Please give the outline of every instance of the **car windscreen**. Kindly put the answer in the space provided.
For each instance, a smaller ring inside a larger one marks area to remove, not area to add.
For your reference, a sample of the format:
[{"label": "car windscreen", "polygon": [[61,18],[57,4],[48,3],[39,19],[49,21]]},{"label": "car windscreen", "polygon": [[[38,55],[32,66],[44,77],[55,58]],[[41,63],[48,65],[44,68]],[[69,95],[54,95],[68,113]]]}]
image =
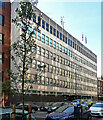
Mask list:
[{"label": "car windscreen", "polygon": [[60,107],[55,111],[60,113],[63,112],[68,106],[67,105],[65,106]]},{"label": "car windscreen", "polygon": [[62,112],[69,113],[73,113],[74,111],[74,106],[70,106],[72,107],[69,107]]},{"label": "car windscreen", "polygon": [[103,104],[95,104],[91,107],[102,107],[103,109]]}]

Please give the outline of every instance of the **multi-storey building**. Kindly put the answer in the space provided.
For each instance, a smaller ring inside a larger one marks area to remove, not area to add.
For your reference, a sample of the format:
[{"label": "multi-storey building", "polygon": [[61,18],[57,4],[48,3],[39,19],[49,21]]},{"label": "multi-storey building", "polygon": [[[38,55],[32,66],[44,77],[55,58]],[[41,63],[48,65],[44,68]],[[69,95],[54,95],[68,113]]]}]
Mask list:
[{"label": "multi-storey building", "polygon": [[103,78],[101,77],[97,79],[97,91],[98,99],[102,100],[103,96]]},{"label": "multi-storey building", "polygon": [[[0,86],[2,86],[2,82],[5,82],[6,80],[10,80],[6,71],[6,69],[10,69],[10,54],[9,52],[11,35],[10,36],[11,32],[11,3],[8,1],[10,0],[6,1],[8,0],[4,1],[6,0],[0,0],[0,83],[1,81]],[[4,95],[3,97],[1,93],[2,98],[1,96],[0,101],[2,101],[2,99],[6,99],[7,102],[8,97],[5,98]],[[0,90],[0,91],[2,94],[2,90]],[[1,89],[3,88],[1,87],[0,87]]]},{"label": "multi-storey building", "polygon": [[[97,56],[90,50],[86,47],[78,40],[73,36],[54,21],[41,11],[38,8],[34,7],[34,11],[36,8],[36,15],[33,16],[33,19],[31,19],[31,23],[33,24],[37,23],[41,26],[39,26],[40,31],[39,32],[35,30],[34,29],[35,33],[33,36],[35,38],[37,46],[37,53],[35,58],[32,63],[32,68],[29,70],[28,75],[28,79],[34,81],[33,85],[33,89],[29,89],[29,90],[24,92],[28,95],[29,93],[29,100],[31,99],[35,101],[41,101],[39,100],[46,101],[61,101],[65,98],[69,100],[73,99],[75,97],[84,97],[88,98],[92,97],[97,96]],[[35,79],[36,70],[38,67],[38,65],[46,65],[46,68],[41,69],[43,70],[42,74]],[[12,25],[12,41],[17,38],[17,36],[21,33],[17,34],[19,30],[15,28],[15,25]],[[18,3],[12,3],[12,19],[13,17],[14,19],[15,15],[14,9],[18,7]],[[40,13],[41,15],[42,13],[42,19],[38,21]]]}]

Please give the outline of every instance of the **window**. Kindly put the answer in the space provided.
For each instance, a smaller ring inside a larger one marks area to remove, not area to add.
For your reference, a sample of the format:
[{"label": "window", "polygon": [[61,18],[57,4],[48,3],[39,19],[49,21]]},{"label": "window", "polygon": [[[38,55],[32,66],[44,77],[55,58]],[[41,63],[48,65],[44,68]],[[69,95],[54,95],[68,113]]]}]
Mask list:
[{"label": "window", "polygon": [[67,50],[68,51],[66,47],[65,49],[65,54],[67,54]]},{"label": "window", "polygon": [[33,60],[32,65],[33,68],[36,68],[36,60]]},{"label": "window", "polygon": [[42,48],[41,53],[41,54],[44,58],[45,54],[45,50],[46,49]]},{"label": "window", "polygon": [[65,37],[65,43],[67,43],[67,37]]},{"label": "window", "polygon": [[0,52],[0,63],[4,63],[4,53]]},{"label": "window", "polygon": [[41,47],[37,46],[37,54],[41,55]]},{"label": "window", "polygon": [[36,15],[33,15],[33,22],[37,23],[36,22]]},{"label": "window", "polygon": [[53,41],[53,47],[56,48],[56,43],[57,42]]},{"label": "window", "polygon": [[62,45],[60,45],[59,48],[60,51],[62,51]]},{"label": "window", "polygon": [[42,34],[42,41],[44,44],[45,40],[45,36],[46,35]]},{"label": "window", "polygon": [[56,84],[56,80],[54,78],[53,82],[53,86],[57,85]]},{"label": "window", "polygon": [[51,59],[53,59],[53,53],[51,51],[49,54],[49,59],[53,60]]},{"label": "window", "polygon": [[50,32],[52,35],[52,26],[50,26]]},{"label": "window", "polygon": [[4,72],[2,71],[0,71],[0,81],[3,82],[4,80]]},{"label": "window", "polygon": [[62,41],[62,34],[60,32],[60,38]]},{"label": "window", "polygon": [[72,48],[72,41],[70,41],[70,45]]},{"label": "window", "polygon": [[41,19],[38,15],[38,24],[40,27],[41,23]]},{"label": "window", "polygon": [[50,45],[52,48],[53,43],[52,39],[50,39]]},{"label": "window", "polygon": [[68,55],[70,55],[70,52],[68,48]]},{"label": "window", "polygon": [[64,54],[65,50],[64,45],[62,48],[62,51]]},{"label": "window", "polygon": [[70,40],[68,38],[68,45],[70,45]]},{"label": "window", "polygon": [[0,32],[0,44],[4,44],[4,34],[1,34]]},{"label": "window", "polygon": [[46,71],[49,72],[49,64],[46,64]]},{"label": "window", "polygon": [[48,46],[49,42],[49,39],[46,35],[46,43]]},{"label": "window", "polygon": [[59,72],[59,68],[57,66],[56,68],[56,74],[60,73]]},{"label": "window", "polygon": [[49,79],[50,86],[54,85],[53,84],[53,80],[51,79]]},{"label": "window", "polygon": [[59,56],[59,63],[62,63],[62,58],[63,57]]},{"label": "window", "polygon": [[54,37],[56,34],[56,30],[57,29],[53,28],[53,33]]},{"label": "window", "polygon": [[41,63],[39,62],[41,61],[37,61],[37,69],[41,70],[40,69]]},{"label": "window", "polygon": [[49,31],[49,25],[50,24],[46,23],[46,30]]},{"label": "window", "polygon": [[65,36],[63,34],[63,43],[65,40]]},{"label": "window", "polygon": [[73,49],[74,47],[74,41],[73,43]]},{"label": "window", "polygon": [[40,40],[41,40],[40,33],[39,31],[37,34],[37,39]]},{"label": "window", "polygon": [[59,31],[57,31],[57,38],[59,38]]},{"label": "window", "polygon": [[0,7],[4,8],[5,7],[5,3],[4,0],[0,0]]},{"label": "window", "polygon": [[62,81],[60,79],[59,84],[61,88],[62,86]]},{"label": "window", "polygon": [[43,76],[41,76],[41,84],[44,85],[45,83],[45,77]]},{"label": "window", "polygon": [[27,33],[30,34],[31,32],[31,27],[28,27]]},{"label": "window", "polygon": [[4,26],[4,16],[0,15],[0,25]]},{"label": "window", "polygon": [[49,51],[47,49],[45,52],[45,57],[48,58],[49,58]]},{"label": "window", "polygon": [[47,85],[49,85],[49,78],[46,78],[45,83]]},{"label": "window", "polygon": [[56,44],[56,49],[59,50],[59,43]]},{"label": "window", "polygon": [[33,37],[36,38],[36,30],[33,29]]},{"label": "window", "polygon": [[75,45],[75,50],[76,48],[76,43]]},{"label": "window", "polygon": [[45,22],[46,21],[42,20],[42,28],[46,29],[45,28]]}]

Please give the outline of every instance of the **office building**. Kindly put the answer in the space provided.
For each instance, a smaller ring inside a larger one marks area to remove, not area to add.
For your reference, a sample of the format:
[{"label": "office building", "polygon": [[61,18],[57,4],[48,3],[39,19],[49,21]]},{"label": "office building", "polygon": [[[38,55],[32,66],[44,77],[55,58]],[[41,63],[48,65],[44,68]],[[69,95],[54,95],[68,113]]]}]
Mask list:
[{"label": "office building", "polygon": [[[26,98],[26,100],[31,99],[34,101],[63,101],[64,99],[69,100],[76,98],[87,98],[96,97],[97,95],[97,56],[90,50],[72,35],[67,31],[50,18],[44,13],[34,6],[34,10],[36,10],[36,13],[31,20],[32,25],[36,25],[34,24],[38,22],[40,31],[37,31],[34,29],[35,34],[33,36],[36,41],[37,47],[37,53],[35,58],[32,63],[32,67],[28,72],[28,79],[32,81],[34,81],[33,84],[33,88],[28,90],[25,90],[25,96],[30,96]],[[13,23],[11,27],[12,27],[11,32],[12,36],[11,41],[16,40],[17,36],[19,36],[21,32],[17,32],[22,28],[17,29]],[[15,17],[16,15],[14,11],[18,7],[18,3],[13,2],[11,6],[11,19]],[[35,78],[35,74],[37,73],[38,65],[42,65],[40,66],[46,65],[46,67],[42,68],[42,72],[39,76],[39,72],[36,80]],[[41,15],[42,13],[42,19],[38,21],[40,13]]]}]

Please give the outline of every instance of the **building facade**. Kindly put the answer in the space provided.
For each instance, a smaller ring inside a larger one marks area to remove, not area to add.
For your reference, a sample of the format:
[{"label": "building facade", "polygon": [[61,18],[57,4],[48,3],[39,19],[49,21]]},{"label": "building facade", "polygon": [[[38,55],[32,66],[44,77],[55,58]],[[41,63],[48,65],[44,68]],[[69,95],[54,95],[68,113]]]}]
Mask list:
[{"label": "building facade", "polygon": [[[9,53],[11,38],[11,4],[9,0],[7,1],[0,0],[0,80],[1,84],[0,82],[1,88],[0,86],[1,90],[0,89],[1,93],[1,97],[0,100],[1,102],[3,98],[4,101],[8,101],[8,97],[5,98],[4,94],[2,97],[2,82],[4,82],[8,80],[10,80],[10,79],[6,71],[7,68],[9,71],[10,67],[10,51]],[[7,103],[5,102],[5,104],[9,104]]]},{"label": "building facade", "polygon": [[103,78],[101,77],[96,80],[98,80],[97,83],[97,91],[98,99],[101,100],[102,100],[103,96]]},{"label": "building facade", "polygon": [[[90,50],[86,47],[78,40],[54,21],[41,11],[38,8],[34,7],[34,10],[36,10],[36,13],[31,20],[32,25],[34,25],[38,22],[39,26],[40,31],[39,32],[34,29],[35,34],[33,36],[36,41],[37,47],[37,53],[35,58],[32,63],[32,67],[28,72],[28,79],[32,81],[34,81],[33,84],[33,89],[29,89],[28,91],[24,91],[26,95],[29,95],[29,99],[31,98],[32,100],[37,101],[61,101],[65,99],[69,100],[82,97],[85,98],[89,98],[97,96],[97,56]],[[17,35],[18,28],[17,30],[13,24],[12,25],[12,30],[11,28],[12,38],[14,38],[10,40],[14,41],[12,40],[17,37],[20,33]],[[15,16],[15,8],[19,7],[18,6],[18,3],[13,2],[11,6],[12,18],[16,17]],[[43,68],[42,69],[42,73],[35,78],[35,74],[37,73],[36,69],[37,70],[39,65],[43,66],[44,65],[47,67]],[[39,20],[39,15],[42,14],[42,18],[43,19]]]}]

